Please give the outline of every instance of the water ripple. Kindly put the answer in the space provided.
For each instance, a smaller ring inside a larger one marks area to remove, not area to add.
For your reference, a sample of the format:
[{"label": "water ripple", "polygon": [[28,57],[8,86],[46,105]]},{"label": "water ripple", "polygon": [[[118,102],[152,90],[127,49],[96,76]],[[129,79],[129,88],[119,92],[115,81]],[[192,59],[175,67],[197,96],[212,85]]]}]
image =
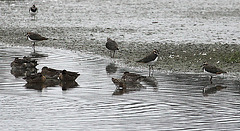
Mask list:
[{"label": "water ripple", "polygon": [[[140,74],[144,76],[148,74],[147,70],[136,71],[128,68],[112,60],[89,53],[75,52],[57,49],[42,47],[37,47],[37,53],[42,54],[48,57],[38,57],[38,72],[44,66],[48,66],[52,68],[76,71],[81,74],[76,81],[80,86],[66,90],[64,90],[58,85],[51,87],[44,88],[40,90],[30,89],[25,87],[26,82],[21,77],[15,78],[10,72],[10,62],[16,57],[29,56],[33,50],[29,47],[9,47],[4,45],[0,45],[1,54],[0,85],[0,98],[1,112],[0,117],[2,122],[1,129],[5,129],[14,130],[15,128],[20,130],[29,129],[47,130],[52,129],[67,130],[76,130],[80,129],[87,130],[110,130],[114,129],[119,130],[194,130],[196,129],[207,130],[211,129],[215,124],[214,129],[238,129],[237,123],[239,123],[239,97],[240,93],[239,82],[229,77],[218,77],[215,79],[216,85],[209,85],[209,83],[207,75],[190,73],[171,73],[155,72],[154,77],[148,79],[152,81],[140,82],[145,87],[139,90],[126,92],[121,95],[112,95],[116,88],[111,79],[112,77],[121,78],[124,71],[131,71]],[[114,70],[111,74],[106,70],[109,65],[114,65]],[[206,88],[205,92],[202,91]]]}]

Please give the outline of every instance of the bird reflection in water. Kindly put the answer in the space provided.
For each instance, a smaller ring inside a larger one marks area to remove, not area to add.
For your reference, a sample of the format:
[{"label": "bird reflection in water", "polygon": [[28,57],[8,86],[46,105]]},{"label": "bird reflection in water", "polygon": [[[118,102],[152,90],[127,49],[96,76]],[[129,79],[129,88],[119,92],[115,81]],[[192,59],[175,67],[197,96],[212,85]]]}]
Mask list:
[{"label": "bird reflection in water", "polygon": [[35,58],[39,58],[48,57],[48,55],[47,54],[43,54],[35,52],[35,49],[33,53],[32,51],[30,54],[30,57]]},{"label": "bird reflection in water", "polygon": [[117,66],[113,63],[110,63],[110,64],[106,66],[106,70],[107,74],[112,74],[116,73],[118,67],[115,67]]},{"label": "bird reflection in water", "polygon": [[227,88],[227,86],[215,85],[217,86],[213,85],[215,86],[209,85],[211,86],[204,87],[202,92],[203,94],[203,96],[208,96],[210,94],[214,94],[218,92],[216,91],[221,91],[223,89]]},{"label": "bird reflection in water", "polygon": [[146,84],[151,86],[153,87],[157,87],[157,82],[155,78],[153,77],[148,77],[139,75],[139,74],[127,72],[124,72],[122,77],[120,79],[112,78],[112,82],[116,85],[117,88],[116,89],[113,93],[113,95],[121,95],[125,93],[128,93],[134,91],[139,91],[143,88],[145,88],[141,83],[141,82],[145,82]]}]

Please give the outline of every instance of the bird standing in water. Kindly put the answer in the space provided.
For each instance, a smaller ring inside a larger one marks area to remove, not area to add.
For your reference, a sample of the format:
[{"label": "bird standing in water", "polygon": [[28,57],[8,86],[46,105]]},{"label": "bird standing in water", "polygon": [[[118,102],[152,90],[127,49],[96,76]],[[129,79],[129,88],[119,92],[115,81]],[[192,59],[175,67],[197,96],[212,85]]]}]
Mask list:
[{"label": "bird standing in water", "polygon": [[106,48],[110,50],[111,51],[113,51],[113,55],[110,57],[114,58],[115,52],[117,50],[119,50],[117,43],[113,40],[109,38],[107,38]]},{"label": "bird standing in water", "polygon": [[[158,57],[159,53],[157,49],[154,49],[153,52],[142,59],[135,62],[143,63],[147,63],[149,67],[149,77],[151,73],[151,69],[153,72],[153,67],[158,59]],[[153,73],[152,74],[153,76]]]},{"label": "bird standing in water", "polygon": [[[212,74],[216,75],[224,73],[228,73],[225,71],[223,71],[223,70],[216,67],[212,65],[209,65],[209,64],[205,62],[204,64],[203,62],[202,69],[206,72],[208,72]],[[210,78],[210,82],[212,85],[212,80],[213,76],[211,74]]]},{"label": "bird standing in water", "polygon": [[35,42],[44,40],[48,40],[48,38],[42,36],[36,33],[30,32],[29,31],[26,35],[28,39],[28,40],[33,42],[33,47],[35,53]]}]

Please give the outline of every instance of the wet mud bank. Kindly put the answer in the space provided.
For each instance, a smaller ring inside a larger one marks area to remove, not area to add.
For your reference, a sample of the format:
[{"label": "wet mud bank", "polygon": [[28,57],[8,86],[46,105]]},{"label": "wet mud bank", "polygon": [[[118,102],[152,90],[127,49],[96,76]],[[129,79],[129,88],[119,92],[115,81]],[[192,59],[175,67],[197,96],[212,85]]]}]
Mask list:
[{"label": "wet mud bank", "polygon": [[[114,39],[118,42],[120,50],[116,53],[116,57],[115,59],[129,66],[136,67],[147,68],[147,66],[143,64],[139,64],[134,62],[142,58],[149,53],[154,49],[158,49],[160,51],[159,58],[155,68],[162,71],[176,71],[187,72],[191,71],[196,72],[202,72],[200,65],[204,62],[208,62],[229,72],[240,72],[240,44],[231,44],[219,42],[210,44],[203,43],[199,43],[183,42],[181,44],[173,42],[149,42],[144,40],[136,42],[130,39],[124,38],[124,35],[119,34],[118,38]],[[62,48],[70,50],[74,50],[78,51],[89,52],[103,56],[110,57],[110,52],[106,49],[105,45],[107,37],[112,33],[116,31],[115,29],[107,28],[99,28],[75,27],[58,27],[28,28],[12,27],[10,28],[0,28],[0,34],[1,42],[16,46],[18,45],[25,46],[31,46],[31,42],[27,40],[27,37],[25,36],[26,32],[31,31],[37,32],[42,35],[51,39],[47,40],[48,41],[37,42],[37,46],[44,46],[58,48]],[[131,33],[130,30],[125,33]]]}]

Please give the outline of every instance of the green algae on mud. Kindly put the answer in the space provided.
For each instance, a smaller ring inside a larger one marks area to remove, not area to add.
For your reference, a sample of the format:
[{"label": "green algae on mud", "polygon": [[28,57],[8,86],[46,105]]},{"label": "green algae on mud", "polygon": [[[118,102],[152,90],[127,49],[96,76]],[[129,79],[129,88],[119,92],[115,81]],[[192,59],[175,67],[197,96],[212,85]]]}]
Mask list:
[{"label": "green algae on mud", "polygon": [[[139,66],[148,67],[143,64],[139,64],[135,62],[149,53],[154,49],[158,49],[160,51],[159,58],[155,68],[159,70],[178,71],[189,72],[187,71],[202,72],[200,66],[203,62],[207,62],[223,69],[229,72],[240,72],[240,45],[236,44],[219,43],[207,44],[201,43],[203,44],[185,43],[179,44],[163,42],[136,42],[125,40],[117,40],[120,50],[116,54],[116,59],[118,59],[125,64],[132,66]],[[90,29],[83,28],[77,27],[79,28],[51,28],[46,28],[37,29],[15,28],[0,28],[0,32],[1,42],[14,45],[31,46],[31,42],[26,39],[25,33],[29,31],[34,30],[42,35],[50,38],[50,40],[42,42],[37,42],[37,46],[45,46],[58,48],[62,48],[79,51],[91,52],[96,54],[105,56],[109,56],[109,51],[105,48],[106,38],[100,39],[95,39]]]}]

